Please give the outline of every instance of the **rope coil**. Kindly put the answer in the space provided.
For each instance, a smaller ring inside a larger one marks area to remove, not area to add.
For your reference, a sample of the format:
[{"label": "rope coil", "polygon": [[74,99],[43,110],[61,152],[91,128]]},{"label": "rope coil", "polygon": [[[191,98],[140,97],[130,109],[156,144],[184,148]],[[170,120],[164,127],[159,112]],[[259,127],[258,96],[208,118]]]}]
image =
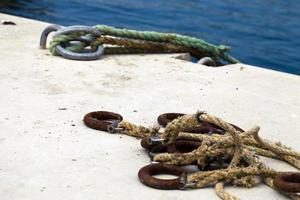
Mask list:
[{"label": "rope coil", "polygon": [[216,46],[201,39],[173,33],[162,33],[150,31],[139,31],[126,29],[122,29],[104,25],[97,25],[92,27],[84,26],[76,26],[64,27],[56,25],[51,25],[44,30],[41,36],[40,43],[40,48],[45,48],[48,34],[53,31],[56,31],[50,44],[49,49],[53,55],[60,55],[68,59],[83,60],[88,60],[99,59],[103,53],[109,54],[132,53],[176,53],[189,52],[195,57],[199,59],[207,56],[211,57],[216,64],[221,65],[223,60],[229,63],[239,63],[239,61],[227,54],[230,49],[230,47],[223,45]]}]

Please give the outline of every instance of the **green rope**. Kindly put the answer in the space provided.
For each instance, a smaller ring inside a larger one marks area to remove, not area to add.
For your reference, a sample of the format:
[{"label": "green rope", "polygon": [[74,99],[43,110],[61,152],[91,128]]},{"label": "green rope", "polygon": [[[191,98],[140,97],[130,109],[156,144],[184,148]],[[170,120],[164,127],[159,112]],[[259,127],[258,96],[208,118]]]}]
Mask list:
[{"label": "green rope", "polygon": [[105,50],[105,54],[142,54],[149,53],[147,54],[156,53],[179,53],[178,51],[174,52],[173,52],[169,50],[161,49],[163,50],[151,49],[142,49],[136,48],[118,47],[106,47]]},{"label": "green rope", "polygon": [[231,63],[240,63],[237,59],[225,54],[225,52],[229,51],[230,47],[223,45],[216,46],[205,41],[201,39],[172,33],[163,33],[148,31],[139,31],[124,29],[115,28],[110,26],[102,25],[96,25],[95,28],[101,31],[103,35],[111,35],[111,36],[127,38],[143,40],[158,42],[168,42],[177,45],[179,45],[190,48],[194,48],[200,51],[202,51],[210,54],[214,57],[220,57],[227,61]]},{"label": "green rope", "polygon": [[[198,51],[198,52],[212,57],[217,60],[222,59],[230,63],[239,63],[239,61],[225,53],[230,50],[230,47],[223,45],[216,46],[205,41],[201,39],[196,38],[178,34],[170,33],[163,33],[148,31],[138,31],[125,29],[115,28],[110,26],[102,25],[97,25],[93,27],[100,31],[101,31],[102,35],[106,35],[116,37],[127,39],[133,39],[140,40],[140,42],[147,41],[163,43],[168,43],[179,46],[188,48],[190,51]],[[84,35],[84,33],[78,32],[79,33],[74,33],[66,35],[56,35],[50,43],[50,50],[53,55],[57,55],[56,49],[55,47],[59,44],[66,42],[75,40],[79,37]],[[86,47],[83,45],[75,45],[75,47],[69,47],[68,49],[75,52],[80,52]]]},{"label": "green rope", "polygon": [[[84,33],[76,32],[78,33],[74,33],[66,35],[61,35],[55,36],[51,42],[50,43],[49,49],[52,54],[56,56],[60,55],[57,52],[55,47],[60,44],[66,42],[72,41],[76,41],[80,36],[84,36],[86,34]],[[81,44],[83,45],[74,45],[67,48],[68,49],[74,52],[79,52],[83,50],[85,46],[85,45]]]}]

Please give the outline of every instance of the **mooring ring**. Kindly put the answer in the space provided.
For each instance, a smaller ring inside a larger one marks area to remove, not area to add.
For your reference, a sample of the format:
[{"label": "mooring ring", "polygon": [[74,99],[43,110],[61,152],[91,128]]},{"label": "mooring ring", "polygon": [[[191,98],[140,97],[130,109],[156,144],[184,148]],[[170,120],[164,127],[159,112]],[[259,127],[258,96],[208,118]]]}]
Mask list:
[{"label": "mooring ring", "polygon": [[153,135],[149,137],[147,137],[148,141],[147,141],[149,146],[154,146],[162,144],[166,144],[166,139],[162,138],[158,135]]},{"label": "mooring ring", "polygon": [[160,153],[166,153],[164,152],[173,153],[185,153],[190,152],[196,149],[200,146],[201,142],[189,140],[177,139],[179,140],[175,140],[172,144],[160,144],[153,146],[148,149],[149,151],[149,153],[148,154],[151,159],[151,161],[154,157],[156,155]]},{"label": "mooring ring", "polygon": [[215,61],[210,57],[204,57],[200,59],[197,63],[203,65],[216,67],[217,65]]},{"label": "mooring ring", "polygon": [[91,52],[85,52],[81,53],[77,52],[73,52],[62,47],[62,45],[58,45],[55,47],[58,54],[65,58],[73,60],[96,60],[100,58],[104,53],[104,47],[102,46],[98,46],[96,50],[97,51]]},{"label": "mooring ring", "polygon": [[165,145],[165,139],[162,139],[160,136],[156,135],[150,135],[152,136],[143,137],[140,144],[141,144],[142,147],[148,150],[149,150],[157,146],[161,145]]},{"label": "mooring ring", "polygon": [[143,137],[141,141],[141,146],[146,149],[149,150],[153,148],[161,145],[165,145],[165,141],[167,140],[161,138],[160,136],[156,135],[150,135],[152,136]]},{"label": "mooring ring", "polygon": [[118,123],[120,122],[124,119],[123,118],[120,114],[106,111],[94,111],[96,112],[91,112],[85,115],[83,120],[86,126],[87,126],[90,128],[94,129],[108,132],[111,125],[116,123],[117,121]]},{"label": "mooring ring", "polygon": [[172,144],[168,145],[167,150],[168,153],[187,153],[192,151],[198,148],[201,144],[201,142],[197,141],[189,140],[177,139],[179,140],[175,140]]},{"label": "mooring ring", "polygon": [[75,26],[71,26],[65,27],[57,31],[54,36],[55,37],[62,34],[69,34],[77,32],[82,32],[88,34],[92,34],[98,37],[102,36],[101,35],[101,31],[100,31],[97,29],[93,27],[87,26],[77,25],[73,25]]},{"label": "mooring ring", "polygon": [[144,137],[142,138],[140,143],[142,147],[148,150],[152,148],[154,145],[148,143],[149,139],[149,136]]},{"label": "mooring ring", "polygon": [[164,153],[167,152],[168,146],[169,145],[164,144],[160,144],[155,146],[154,146],[150,148],[148,154],[150,158],[150,160],[154,160],[153,159],[156,155],[160,153]]},{"label": "mooring ring", "polygon": [[[83,35],[75,40],[80,41],[88,44],[96,37],[100,37],[102,32],[93,27],[88,26],[84,26],[76,25],[74,26],[65,27],[61,29],[60,29],[54,34],[54,38],[60,35],[65,34],[70,34],[78,32],[81,33],[85,33],[86,35]],[[104,53],[104,47],[99,45],[95,51],[85,52],[73,52],[69,50],[64,48],[62,44],[58,44],[55,48],[56,48],[56,52],[63,57],[68,59],[77,60],[95,60],[100,58]],[[92,36],[87,35],[91,33]]]},{"label": "mooring ring", "polygon": [[300,173],[290,172],[285,172],[287,173],[282,173],[276,176],[275,177],[273,181],[274,186],[279,190],[284,192],[293,193],[299,193],[300,191]]},{"label": "mooring ring", "polygon": [[162,126],[164,127],[168,125],[167,124],[171,122],[175,119],[184,115],[186,114],[180,113],[165,113],[160,115],[159,115],[157,119],[158,123]]},{"label": "mooring ring", "polygon": [[42,33],[40,39],[40,48],[42,49],[46,49],[47,38],[50,33],[54,31],[57,31],[64,28],[64,27],[59,25],[53,24],[54,25],[50,25],[45,28]]},{"label": "mooring ring", "polygon": [[[187,175],[186,171],[182,168],[174,165],[164,164],[150,164],[140,169],[138,173],[138,176],[141,182],[147,186],[159,189],[184,189],[187,183]],[[178,178],[172,179],[161,179],[153,177],[153,175],[157,175],[159,174],[169,174],[173,175],[178,176]]]}]

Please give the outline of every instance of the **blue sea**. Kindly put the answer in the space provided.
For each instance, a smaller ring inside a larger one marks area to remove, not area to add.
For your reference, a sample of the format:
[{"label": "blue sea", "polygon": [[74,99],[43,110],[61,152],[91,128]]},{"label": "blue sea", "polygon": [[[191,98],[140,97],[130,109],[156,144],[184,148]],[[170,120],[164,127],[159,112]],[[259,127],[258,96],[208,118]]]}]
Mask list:
[{"label": "blue sea", "polygon": [[0,12],[36,19],[63,25],[73,25],[77,24],[86,25],[104,24],[119,27],[141,30],[149,30],[165,32],[175,32],[201,38],[213,44],[224,44],[232,47],[230,54],[245,63],[290,73],[300,75],[300,0],[182,0],[130,0],[126,1],[120,0],[111,0],[107,1],[101,0],[59,0],[55,1],[51,0],[0,0]]}]

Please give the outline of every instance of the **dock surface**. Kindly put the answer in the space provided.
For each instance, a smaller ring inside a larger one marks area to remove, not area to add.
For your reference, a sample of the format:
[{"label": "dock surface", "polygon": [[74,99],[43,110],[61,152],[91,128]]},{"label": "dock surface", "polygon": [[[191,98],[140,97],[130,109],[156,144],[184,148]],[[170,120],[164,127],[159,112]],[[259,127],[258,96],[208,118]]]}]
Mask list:
[{"label": "dock surface", "polygon": [[[17,25],[0,25],[0,56],[1,60],[0,81],[0,128],[0,200],[46,200],[61,199],[65,200],[126,199],[137,200],[218,199],[213,188],[209,188],[180,191],[168,191],[152,189],[140,183],[137,176],[138,169],[150,163],[145,151],[140,147],[139,140],[123,135],[110,134],[87,128],[82,121],[84,115],[89,112],[99,110],[106,110],[120,113],[127,121],[146,126],[156,125],[156,119],[159,114],[166,112],[176,112],[193,113],[201,109],[246,129],[259,124],[261,137],[275,141],[279,141],[300,151],[300,77],[244,64],[238,64],[215,68],[203,66],[186,60],[178,59],[179,54],[149,55],[108,55],[99,60],[91,61],[74,61],[51,55],[50,50],[42,50],[38,48],[40,34],[48,24],[43,22],[2,14],[0,14],[0,20],[13,20]],[[286,197],[262,184],[250,189],[226,186],[225,190],[243,199],[253,200],[286,199]],[[270,159],[262,158],[266,163],[278,170],[295,171],[295,169],[284,163]]]}]

